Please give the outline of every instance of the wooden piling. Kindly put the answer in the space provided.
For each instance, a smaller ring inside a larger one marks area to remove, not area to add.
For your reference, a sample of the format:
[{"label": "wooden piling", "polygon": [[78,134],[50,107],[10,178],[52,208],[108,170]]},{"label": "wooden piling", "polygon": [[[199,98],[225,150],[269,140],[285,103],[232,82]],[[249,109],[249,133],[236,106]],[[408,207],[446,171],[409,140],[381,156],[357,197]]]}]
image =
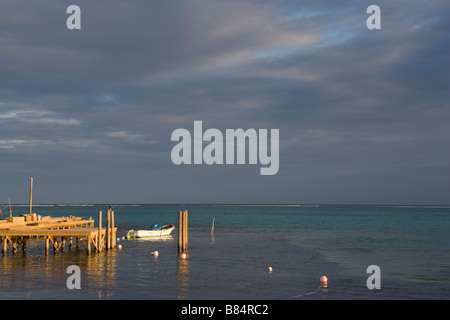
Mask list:
[{"label": "wooden piling", "polygon": [[116,231],[114,223],[114,212],[115,211],[111,210],[111,247],[114,248],[115,248],[116,244]]},{"label": "wooden piling", "polygon": [[45,255],[48,256],[49,254],[49,247],[50,237],[51,236],[47,235],[45,237]]},{"label": "wooden piling", "polygon": [[186,210],[184,211],[179,211],[178,220],[178,228],[179,226],[178,235],[178,253],[184,253],[187,251],[188,239],[188,211]]},{"label": "wooden piling", "polygon": [[2,239],[3,237],[3,254],[6,254],[7,247],[7,243],[8,241],[7,236],[3,236]]},{"label": "wooden piling", "polygon": [[184,225],[184,230],[183,235],[184,239],[183,252],[185,252],[187,251],[188,241],[188,212],[186,209],[184,212],[183,218],[184,222],[183,227]]},{"label": "wooden piling", "polygon": [[91,253],[91,239],[92,239],[91,235],[88,235],[87,240],[87,254],[90,255]]},{"label": "wooden piling", "polygon": [[[98,223],[98,251],[101,251],[102,245],[102,211],[99,211],[98,214],[99,214]],[[89,242],[88,247],[88,253],[90,253],[90,244]],[[88,241],[90,242],[90,239]]]},{"label": "wooden piling", "polygon": [[181,211],[179,211],[178,216],[178,252],[179,254],[182,253],[183,235],[183,212]]},{"label": "wooden piling", "polygon": [[107,216],[106,233],[106,249],[110,249],[111,247],[111,231],[110,227],[111,219],[111,211],[109,208],[107,211]]}]

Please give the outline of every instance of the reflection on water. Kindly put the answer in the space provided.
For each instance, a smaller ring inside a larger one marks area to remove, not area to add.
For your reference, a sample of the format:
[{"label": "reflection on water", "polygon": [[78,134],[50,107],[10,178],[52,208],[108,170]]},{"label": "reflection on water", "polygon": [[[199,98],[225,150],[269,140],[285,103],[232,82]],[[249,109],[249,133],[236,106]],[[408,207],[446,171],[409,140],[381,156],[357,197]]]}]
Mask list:
[{"label": "reflection on water", "polygon": [[[105,251],[89,255],[83,249],[79,249],[46,256],[40,252],[11,255],[5,255],[0,258],[0,299],[15,299],[20,298],[39,299],[48,297],[71,298],[81,297],[80,292],[92,298],[104,298],[112,295],[116,287],[116,250]],[[72,290],[68,289],[66,282],[68,278],[73,273],[67,273],[67,268],[72,265],[77,265],[81,271],[81,290],[76,289]]]},{"label": "reflection on water", "polygon": [[98,288],[97,290],[97,296],[99,299],[105,297],[109,297],[113,295],[116,288],[116,268],[117,270],[116,260],[117,250],[110,250],[108,251],[103,251],[99,254],[91,256],[86,259],[85,271],[87,274],[88,281],[90,281],[90,286],[94,286]]},{"label": "reflection on water", "polygon": [[185,299],[189,291],[189,265],[188,260],[189,256],[187,253],[185,260],[180,257],[178,259],[177,280],[177,298],[179,299]]}]

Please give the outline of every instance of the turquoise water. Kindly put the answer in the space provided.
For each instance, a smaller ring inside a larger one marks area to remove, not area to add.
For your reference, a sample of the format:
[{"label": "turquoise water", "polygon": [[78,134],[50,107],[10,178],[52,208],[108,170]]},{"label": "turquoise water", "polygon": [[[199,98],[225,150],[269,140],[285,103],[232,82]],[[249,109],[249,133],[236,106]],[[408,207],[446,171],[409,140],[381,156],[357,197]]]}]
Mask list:
[{"label": "turquoise water", "polygon": [[[450,206],[347,206],[325,205],[114,205],[115,219],[119,237],[125,236],[128,230],[149,228],[153,224],[178,223],[178,210],[189,210],[189,231],[188,260],[179,260],[177,252],[177,227],[169,238],[154,240],[119,240],[122,248],[87,256],[83,248],[45,257],[43,240],[29,242],[27,253],[13,255],[9,252],[1,258],[0,283],[0,299],[267,299],[281,300],[313,299],[450,299],[450,269],[449,265],[450,233]],[[40,215],[63,216],[71,215],[97,219],[99,210],[107,211],[107,205],[55,205],[51,206],[35,206],[33,211]],[[81,290],[69,290],[66,285],[67,269],[71,265],[78,265],[81,271]],[[369,265],[379,265],[381,272],[381,289],[369,290],[365,283],[370,274],[365,272]],[[322,274],[328,276],[328,287],[320,287],[319,279]],[[27,210],[23,207],[13,207],[14,215]],[[156,259],[151,253],[156,250],[160,252]],[[211,230],[213,218],[215,229],[212,237]],[[270,265],[274,271],[267,271]]]}]

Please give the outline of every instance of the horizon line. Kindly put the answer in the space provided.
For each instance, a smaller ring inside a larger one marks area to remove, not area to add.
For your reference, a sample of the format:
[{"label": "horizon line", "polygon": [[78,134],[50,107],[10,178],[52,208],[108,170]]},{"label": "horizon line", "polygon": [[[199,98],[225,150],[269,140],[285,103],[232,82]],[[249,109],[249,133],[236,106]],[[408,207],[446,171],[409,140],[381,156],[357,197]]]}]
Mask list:
[{"label": "horizon line", "polygon": [[[115,203],[101,202],[97,203],[85,202],[56,202],[54,203],[33,203],[32,206],[110,206],[126,206],[157,205],[202,205],[209,206],[207,205],[240,206],[378,206],[409,207],[450,207],[450,204],[396,204],[382,203],[378,204],[374,203],[193,203],[179,202],[169,203],[165,202],[159,203],[145,203],[131,202],[129,203],[125,202]],[[29,203],[20,203],[16,204],[11,204],[11,206],[24,206],[29,207]],[[1,207],[5,206],[9,207],[9,203],[0,203]]]}]

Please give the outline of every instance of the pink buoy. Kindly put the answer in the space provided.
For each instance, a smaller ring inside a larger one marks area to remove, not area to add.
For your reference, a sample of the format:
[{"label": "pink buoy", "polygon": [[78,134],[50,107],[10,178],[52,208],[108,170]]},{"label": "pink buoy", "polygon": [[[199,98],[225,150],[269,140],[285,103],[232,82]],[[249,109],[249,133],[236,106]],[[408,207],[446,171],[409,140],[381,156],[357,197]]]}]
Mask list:
[{"label": "pink buoy", "polygon": [[155,251],[151,253],[155,256],[153,257],[158,257],[159,256],[159,252],[158,251]]},{"label": "pink buoy", "polygon": [[320,279],[320,281],[322,284],[326,284],[328,279],[327,278],[326,276],[321,276]]},{"label": "pink buoy", "polygon": [[188,257],[187,256],[185,253],[181,253],[180,256],[181,259],[184,260]]}]

